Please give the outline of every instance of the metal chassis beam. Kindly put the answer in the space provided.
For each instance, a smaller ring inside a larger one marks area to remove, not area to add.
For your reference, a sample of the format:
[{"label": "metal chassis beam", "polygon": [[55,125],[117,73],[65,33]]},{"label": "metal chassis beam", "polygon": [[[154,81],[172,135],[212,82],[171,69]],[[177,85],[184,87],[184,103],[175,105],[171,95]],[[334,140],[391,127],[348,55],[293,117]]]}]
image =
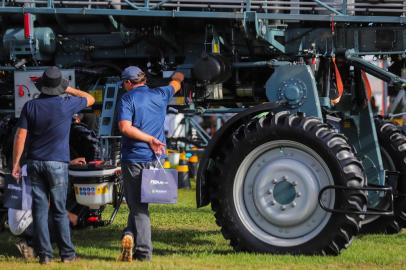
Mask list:
[{"label": "metal chassis beam", "polygon": [[[83,8],[59,8],[37,7],[33,8],[21,7],[12,7],[2,6],[0,9],[0,14],[7,14],[18,13],[22,14],[27,12],[33,14],[67,14],[90,15],[103,15],[145,17],[157,17],[180,18],[199,18],[222,19],[233,19],[242,20],[244,17],[244,13],[240,12],[218,12],[196,11],[178,11],[174,10],[170,11],[160,10],[137,10],[131,9],[125,10],[105,9]],[[402,24],[406,23],[406,17],[398,16],[360,16],[338,15],[334,15],[334,22],[361,23],[387,23]],[[267,13],[257,13],[257,19],[293,21],[322,21],[331,22],[333,17],[330,15],[294,14]]]}]

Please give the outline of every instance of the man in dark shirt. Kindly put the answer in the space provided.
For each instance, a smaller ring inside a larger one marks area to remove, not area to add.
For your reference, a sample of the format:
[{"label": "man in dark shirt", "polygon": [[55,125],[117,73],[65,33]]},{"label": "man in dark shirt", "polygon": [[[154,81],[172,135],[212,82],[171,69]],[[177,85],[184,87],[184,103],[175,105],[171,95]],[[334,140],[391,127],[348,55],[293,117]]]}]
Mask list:
[{"label": "man in dark shirt", "polygon": [[[52,257],[52,249],[48,227],[48,209],[52,209],[51,215],[54,221],[58,245],[62,262],[67,263],[74,261],[77,257],[71,239],[66,208],[66,201],[68,182],[69,144],[69,137],[72,115],[95,103],[94,98],[87,93],[68,86],[68,81],[62,77],[60,70],[56,67],[50,67],[44,72],[39,84],[40,97],[28,102],[23,107],[17,127],[18,127],[15,137],[13,151],[13,166],[12,175],[18,181],[21,175],[20,160],[27,140],[27,171],[32,183],[33,207],[33,217],[34,233],[36,239],[40,264],[46,264],[50,262]],[[73,96],[60,96],[65,93]]]},{"label": "man in dark shirt", "polygon": [[151,89],[145,85],[146,81],[146,77],[142,70],[134,66],[129,66],[122,72],[123,88],[128,91],[121,97],[118,109],[118,123],[119,129],[122,135],[122,170],[124,181],[124,189],[126,201],[130,211],[128,218],[127,228],[124,231],[122,241],[122,250],[121,261],[132,261],[134,244],[134,236],[136,241],[135,250],[135,258],[138,260],[150,260],[152,255],[151,228],[148,207],[148,203],[141,203],[140,197],[141,191],[141,173],[142,169],[147,168],[156,162],[156,155],[160,155],[164,158],[165,147],[164,124],[167,106],[173,95],[180,90],[184,75],[178,71],[172,76],[172,80],[169,85]]}]

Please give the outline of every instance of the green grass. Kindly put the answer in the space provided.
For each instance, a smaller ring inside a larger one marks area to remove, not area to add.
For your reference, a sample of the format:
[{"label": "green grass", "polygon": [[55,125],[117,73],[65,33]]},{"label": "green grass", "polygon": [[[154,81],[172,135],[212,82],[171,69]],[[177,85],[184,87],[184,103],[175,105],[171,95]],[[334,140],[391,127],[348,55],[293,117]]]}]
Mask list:
[{"label": "green grass", "polygon": [[14,245],[15,238],[7,232],[0,233],[0,270],[10,269],[14,270],[25,269],[87,269],[91,270],[114,269],[246,269],[406,269],[406,234],[392,235],[371,235],[358,237],[347,250],[337,257],[272,255],[237,253],[233,251],[221,234],[210,208],[195,209],[195,191],[180,191],[178,205],[152,205],[150,208],[153,233],[154,256],[152,262],[140,262],[124,263],[116,261],[120,250],[120,240],[121,231],[126,223],[127,206],[123,205],[114,223],[106,227],[93,229],[75,230],[73,234],[73,240],[81,261],[71,265],[64,265],[55,261],[49,266],[44,267],[35,262],[26,262],[18,256],[18,252]]}]

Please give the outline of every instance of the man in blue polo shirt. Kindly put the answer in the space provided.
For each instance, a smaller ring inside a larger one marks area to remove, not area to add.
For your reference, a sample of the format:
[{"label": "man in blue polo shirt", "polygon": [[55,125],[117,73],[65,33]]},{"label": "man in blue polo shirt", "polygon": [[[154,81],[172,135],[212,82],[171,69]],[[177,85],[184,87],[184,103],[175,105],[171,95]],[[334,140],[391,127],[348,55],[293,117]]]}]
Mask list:
[{"label": "man in blue polo shirt", "polygon": [[152,256],[151,228],[148,207],[148,203],[141,203],[141,172],[143,168],[148,168],[156,163],[157,156],[164,157],[165,147],[164,122],[168,103],[173,95],[180,90],[184,75],[179,72],[175,72],[169,85],[152,89],[145,85],[146,81],[146,77],[142,70],[134,66],[129,66],[122,72],[123,88],[129,92],[123,94],[118,107],[118,121],[119,129],[122,135],[122,170],[124,181],[124,189],[126,201],[130,210],[127,226],[123,232],[121,261],[132,261],[134,244],[134,236],[136,239],[134,256],[138,260],[150,260]]},{"label": "man in blue polo shirt", "polygon": [[[52,249],[48,226],[48,209],[52,208],[51,215],[54,222],[58,245],[62,262],[67,263],[76,260],[75,250],[71,240],[66,205],[68,182],[68,164],[70,159],[69,150],[69,134],[73,114],[85,108],[94,104],[95,100],[90,94],[70,87],[67,80],[63,78],[60,70],[56,67],[50,67],[43,74],[38,86],[41,93],[38,98],[27,102],[22,109],[14,141],[13,156],[13,166],[12,175],[18,182],[21,176],[20,160],[27,140],[26,150],[27,154],[27,172],[32,184],[33,206],[32,205],[34,232],[37,251],[40,264],[48,264],[52,257]],[[73,96],[60,96],[65,93]]]}]

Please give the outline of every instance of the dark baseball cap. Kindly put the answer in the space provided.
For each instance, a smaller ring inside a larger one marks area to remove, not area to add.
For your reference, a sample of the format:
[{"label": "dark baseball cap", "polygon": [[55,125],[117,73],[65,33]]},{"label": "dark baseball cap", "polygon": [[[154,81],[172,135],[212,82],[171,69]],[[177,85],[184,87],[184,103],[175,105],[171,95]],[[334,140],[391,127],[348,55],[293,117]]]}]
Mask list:
[{"label": "dark baseball cap", "polygon": [[135,80],[135,81],[139,80],[143,77],[144,73],[139,67],[135,66],[129,66],[122,71],[121,75],[121,79],[124,80]]}]

